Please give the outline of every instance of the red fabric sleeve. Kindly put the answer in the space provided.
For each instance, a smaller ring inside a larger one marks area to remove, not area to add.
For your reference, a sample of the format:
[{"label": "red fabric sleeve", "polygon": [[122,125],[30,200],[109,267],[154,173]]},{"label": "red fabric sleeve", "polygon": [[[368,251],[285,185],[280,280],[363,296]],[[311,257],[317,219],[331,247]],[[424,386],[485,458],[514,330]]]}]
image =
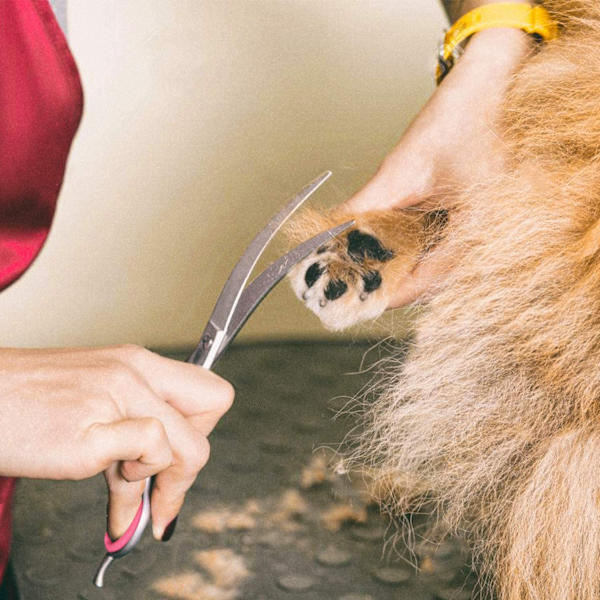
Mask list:
[{"label": "red fabric sleeve", "polygon": [[[83,95],[77,68],[47,0],[0,0],[0,290],[14,282],[28,267],[39,252],[49,232],[64,174],[69,149],[81,118],[83,106]],[[3,577],[10,550],[11,526],[10,506],[14,485],[14,479],[0,477],[0,581]]]},{"label": "red fabric sleeve", "polygon": [[0,289],[5,288],[23,273],[41,249],[49,231],[63,177],[69,149],[80,120],[83,106],[83,95],[76,66],[62,33],[46,0],[1,0],[0,5],[0,131]]}]

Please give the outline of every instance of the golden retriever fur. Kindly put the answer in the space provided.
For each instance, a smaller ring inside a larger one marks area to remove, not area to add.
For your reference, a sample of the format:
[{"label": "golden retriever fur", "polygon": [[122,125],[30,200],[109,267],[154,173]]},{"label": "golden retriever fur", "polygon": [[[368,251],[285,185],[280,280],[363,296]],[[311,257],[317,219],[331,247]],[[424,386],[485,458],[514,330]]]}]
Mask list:
[{"label": "golden retriever fur", "polygon": [[[429,298],[426,310],[418,317],[407,357],[390,359],[376,399],[365,404],[363,431],[349,461],[374,473],[377,487],[386,489],[384,501],[397,515],[432,505],[438,522],[469,537],[482,575],[483,588],[503,600],[590,600],[600,598],[600,2],[589,0],[548,0],[544,4],[561,26],[561,36],[527,59],[516,74],[504,103],[500,129],[506,153],[506,170],[501,176],[463,191],[440,240],[430,252],[457,258],[456,266]],[[393,282],[415,264],[428,241],[425,219],[413,211],[360,215],[356,222],[395,253],[391,260],[364,267],[367,272],[380,268],[382,282],[373,299],[361,300],[351,289],[339,298],[315,307],[317,313],[339,302],[326,319],[333,329],[381,311]],[[307,261],[294,276],[296,291],[302,296],[302,270],[315,259],[337,264],[333,277],[340,279],[344,264],[359,271],[363,263],[343,254],[343,241]],[[293,237],[309,237],[322,228],[349,216],[340,209],[320,219],[314,213],[297,223]],[[349,287],[360,284],[360,272],[347,278]],[[378,307],[361,311],[362,301]]]}]

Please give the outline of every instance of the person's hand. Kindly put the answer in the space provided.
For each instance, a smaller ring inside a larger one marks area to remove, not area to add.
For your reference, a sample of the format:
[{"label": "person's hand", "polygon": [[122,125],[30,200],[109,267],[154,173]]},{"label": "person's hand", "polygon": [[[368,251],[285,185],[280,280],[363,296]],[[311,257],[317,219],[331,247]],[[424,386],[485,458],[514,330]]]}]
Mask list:
[{"label": "person's hand", "polygon": [[151,500],[154,538],[161,539],[167,527],[179,513],[185,494],[208,459],[209,451],[208,434],[233,402],[233,390],[230,384],[211,372],[194,365],[167,359],[134,345],[99,349],[31,350],[0,349],[0,474],[8,476],[80,480],[104,471],[109,489],[109,533],[114,540],[125,532],[138,508],[145,478],[157,474]]},{"label": "person's hand", "polygon": [[[454,190],[467,188],[492,176],[503,168],[502,142],[497,133],[497,122],[503,96],[517,67],[531,49],[530,36],[517,29],[500,28],[481,31],[471,38],[463,55],[412,123],[396,147],[385,160],[374,178],[362,189],[345,203],[347,210],[358,212],[405,207],[430,201],[436,208],[452,208]],[[450,265],[423,259],[411,274],[400,282],[388,309],[401,306],[417,299]]]}]

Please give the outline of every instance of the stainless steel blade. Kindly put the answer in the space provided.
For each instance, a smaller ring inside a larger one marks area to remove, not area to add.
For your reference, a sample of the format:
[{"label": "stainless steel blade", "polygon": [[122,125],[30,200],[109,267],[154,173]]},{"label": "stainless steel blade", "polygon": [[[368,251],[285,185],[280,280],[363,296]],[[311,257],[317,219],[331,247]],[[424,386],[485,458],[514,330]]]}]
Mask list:
[{"label": "stainless steel blade", "polygon": [[229,328],[213,361],[216,362],[234,338],[249,317],[264,298],[279,281],[299,262],[320,246],[341,233],[353,225],[355,221],[351,220],[319,234],[297,246],[273,263],[249,284],[242,294],[230,322]]},{"label": "stainless steel blade", "polygon": [[307,185],[278,212],[269,222],[254,238],[232,271],[220,294],[198,345],[187,361],[192,362],[210,369],[215,360],[230,326],[230,322],[248,279],[259,258],[274,235],[285,221],[331,176],[331,171],[326,171]]},{"label": "stainless steel blade", "polygon": [[209,320],[218,328],[226,331],[231,317],[247,281],[258,259],[274,235],[281,226],[295,211],[303,203],[330,177],[331,172],[327,171],[306,186],[281,210],[267,224],[254,238],[234,268],[219,297]]}]

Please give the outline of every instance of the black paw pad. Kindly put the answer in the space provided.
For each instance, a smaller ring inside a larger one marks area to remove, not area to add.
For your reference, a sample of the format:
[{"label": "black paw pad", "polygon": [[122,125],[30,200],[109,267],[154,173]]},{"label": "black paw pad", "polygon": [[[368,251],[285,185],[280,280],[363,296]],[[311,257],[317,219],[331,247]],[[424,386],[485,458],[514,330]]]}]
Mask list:
[{"label": "black paw pad", "polygon": [[362,276],[363,283],[364,287],[364,291],[368,293],[372,292],[376,290],[381,286],[382,280],[381,276],[379,271],[370,271]]},{"label": "black paw pad", "polygon": [[382,262],[390,260],[394,255],[392,251],[384,247],[378,239],[371,235],[363,233],[357,230],[353,230],[348,235],[348,253],[355,262],[360,262],[367,258],[373,259]]},{"label": "black paw pad", "polygon": [[342,296],[348,289],[348,285],[344,281],[338,280],[331,280],[327,286],[324,293],[326,300],[335,300]]},{"label": "black paw pad", "polygon": [[306,271],[304,279],[307,286],[309,288],[313,286],[322,274],[324,272],[324,268],[320,266],[318,262],[314,262],[316,263],[311,264]]}]

